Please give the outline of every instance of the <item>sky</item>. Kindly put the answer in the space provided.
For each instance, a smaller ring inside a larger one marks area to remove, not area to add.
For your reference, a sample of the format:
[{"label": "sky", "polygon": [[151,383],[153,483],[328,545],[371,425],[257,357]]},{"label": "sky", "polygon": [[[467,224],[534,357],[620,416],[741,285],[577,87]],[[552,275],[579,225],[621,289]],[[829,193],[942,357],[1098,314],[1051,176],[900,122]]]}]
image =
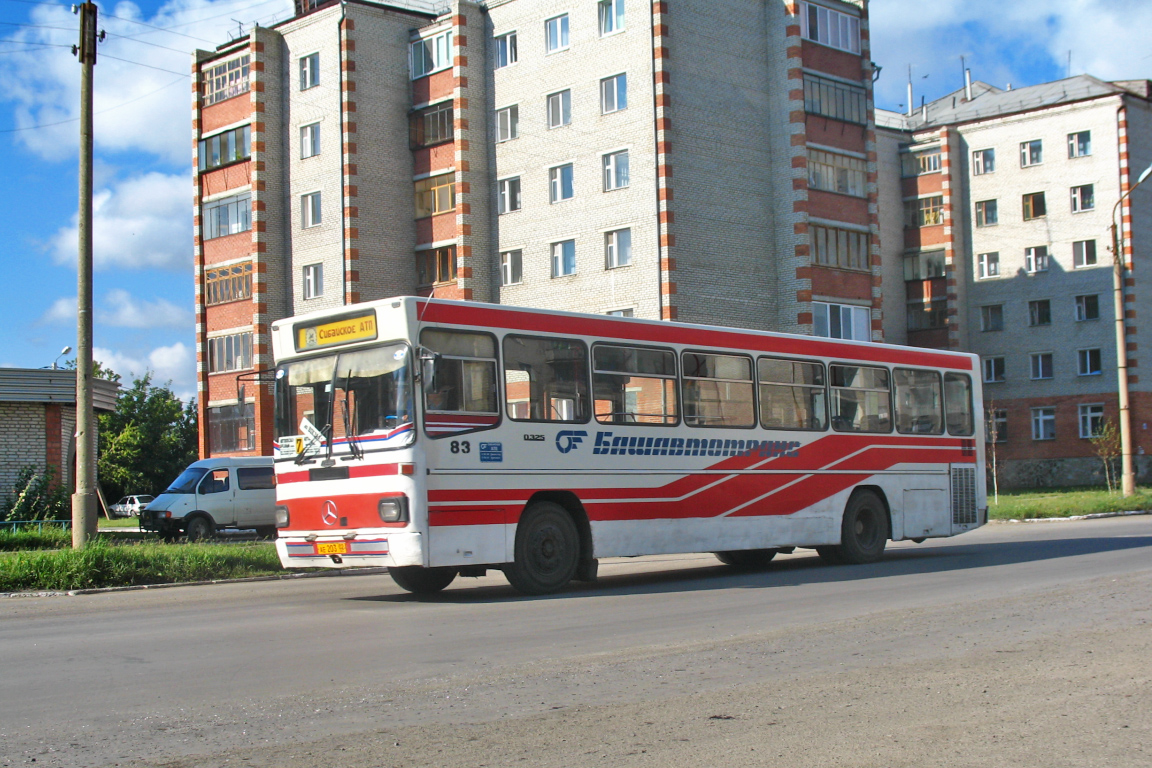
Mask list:
[{"label": "sky", "polygon": [[[270,25],[291,15],[292,0],[124,0],[100,5],[99,25],[107,34],[95,70],[94,319],[95,357],[128,380],[149,371],[184,399],[195,395],[192,253],[191,82],[188,74],[193,49],[211,49],[257,23]],[[70,50],[77,38],[77,21],[68,4],[22,0],[0,0],[0,197],[0,366],[44,367],[76,356],[61,349],[76,345],[77,177],[80,67]],[[876,84],[876,106],[903,112],[910,65],[917,104],[949,93],[963,86],[962,56],[977,81],[1021,87],[1086,73],[1105,79],[1152,79],[1152,0],[871,0],[872,59],[884,68]]]}]

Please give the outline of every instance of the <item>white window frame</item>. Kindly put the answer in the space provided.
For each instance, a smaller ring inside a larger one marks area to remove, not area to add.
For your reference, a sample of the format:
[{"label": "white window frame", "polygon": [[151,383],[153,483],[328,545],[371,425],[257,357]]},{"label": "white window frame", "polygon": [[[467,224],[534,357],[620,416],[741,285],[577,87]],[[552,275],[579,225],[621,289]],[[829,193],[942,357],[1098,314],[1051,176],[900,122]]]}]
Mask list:
[{"label": "white window frame", "polygon": [[[1074,269],[1084,269],[1099,266],[1096,243],[1095,239],[1082,241],[1074,241],[1072,245],[1073,251],[1073,265]],[[1087,261],[1090,255],[1091,261]]]},{"label": "white window frame", "polygon": [[[570,34],[569,13],[564,13],[552,17],[545,20],[545,47],[547,55],[564,51],[570,49]],[[553,27],[555,23],[555,45],[553,45]]]},{"label": "white window frame", "polygon": [[320,155],[321,149],[320,139],[321,131],[321,122],[315,122],[300,127],[300,155],[301,159],[306,159]]},{"label": "white window frame", "polygon": [[632,234],[630,226],[605,232],[605,269],[615,269],[632,265]]},{"label": "white window frame", "polygon": [[201,79],[203,106],[208,106],[250,91],[250,54],[245,54],[213,65],[201,71]]},{"label": "white window frame", "polygon": [[[825,338],[836,338],[863,341],[871,341],[871,307],[813,301],[813,334]],[[844,316],[848,318],[848,336],[843,335],[845,328]],[[838,324],[841,336],[832,336],[834,328]],[[839,317],[834,316],[838,313]]]},{"label": "white window frame", "polygon": [[[838,12],[820,4],[809,2],[800,2],[800,15],[802,36],[810,41],[858,55],[861,54],[860,18],[854,15]],[[811,30],[811,16],[816,16],[816,31]]]},{"label": "white window frame", "polygon": [[242,331],[230,331],[208,336],[208,365],[209,373],[218,373],[245,370],[254,368],[253,330],[244,330]]},{"label": "white window frame", "polygon": [[410,73],[413,80],[451,68],[453,64],[453,30],[448,30],[411,42],[409,46]]},{"label": "white window frame", "polygon": [[1080,213],[1095,210],[1094,184],[1085,184],[1071,187],[1070,191],[1071,199],[1071,209],[1072,213]]},{"label": "white window frame", "polygon": [[[610,114],[627,109],[627,80],[626,73],[619,73],[600,80],[600,97],[602,114]],[[609,94],[611,94],[611,108],[609,108]]]},{"label": "white window frame", "polygon": [[[551,274],[552,278],[571,276],[576,274],[577,268],[575,243],[575,239],[570,238],[562,241],[557,241],[550,244],[551,262]],[[570,245],[571,249],[571,267],[570,271],[564,271],[566,267],[564,256],[564,248]]]},{"label": "white window frame", "polygon": [[1006,379],[1006,358],[1003,356],[982,357],[982,379],[983,383],[1003,383]]},{"label": "white window frame", "polygon": [[1049,267],[1050,257],[1047,246],[1040,246],[1029,247],[1025,249],[1025,272],[1032,274],[1042,273],[1048,271]]},{"label": "white window frame", "polygon": [[629,164],[629,149],[624,149],[602,154],[603,191],[606,192],[626,188],[630,185]]},{"label": "white window frame", "polygon": [[500,252],[501,270],[501,286],[509,286],[522,284],[523,280],[523,249],[509,249]]},{"label": "white window frame", "polygon": [[999,258],[999,252],[980,253],[977,257],[977,266],[978,270],[977,279],[990,279],[1000,277]]},{"label": "white window frame", "polygon": [[[1078,413],[1079,435],[1081,439],[1089,439],[1098,435],[1106,422],[1105,415],[1105,403],[1100,403],[1078,404]],[[1099,426],[1093,430],[1094,422]]]},{"label": "white window frame", "polygon": [[301,209],[301,224],[304,229],[316,227],[322,225],[322,194],[319,190],[300,194]]},{"label": "white window frame", "polygon": [[514,176],[498,180],[498,191],[497,198],[499,215],[521,210],[522,204],[522,188],[520,176]]},{"label": "white window frame", "polygon": [[995,172],[995,148],[988,148],[986,149],[974,150],[972,154],[972,176],[990,174]]},{"label": "white window frame", "polygon": [[299,90],[302,91],[310,89],[320,84],[320,78],[319,51],[299,57]]},{"label": "white window frame", "polygon": [[[207,240],[248,231],[251,231],[251,191],[238,194],[224,196],[202,204],[202,239]],[[226,231],[220,231],[219,215],[215,212],[219,209],[227,209],[230,213],[234,212],[235,216],[230,216],[225,226]]]},{"label": "white window frame", "polygon": [[496,143],[501,143],[513,140],[518,138],[518,104],[497,109],[494,122],[496,138],[495,139]]},{"label": "white window frame", "polygon": [[[1103,358],[1101,348],[1083,348],[1077,350],[1077,374],[1082,377],[1091,376],[1101,376],[1103,371]],[[1095,369],[1093,369],[1093,361],[1095,364]]]},{"label": "white window frame", "polygon": [[623,32],[625,28],[625,0],[600,0],[597,5],[598,28],[600,37],[605,37]]},{"label": "white window frame", "polygon": [[[1092,155],[1091,136],[1091,130],[1085,130],[1068,134],[1068,153],[1069,160]],[[1079,137],[1087,134],[1087,146],[1085,151],[1081,152],[1080,147]]]},{"label": "white window frame", "polygon": [[[1084,294],[1074,296],[1074,318],[1076,322],[1086,322],[1100,319],[1100,309],[1099,294]],[[1096,298],[1096,309],[1095,316],[1091,317],[1088,316],[1088,298]]]},{"label": "white window frame", "polygon": [[1055,419],[1055,407],[1038,407],[1031,409],[1032,437],[1033,441],[1056,440]]},{"label": "white window frame", "polygon": [[571,125],[571,89],[565,89],[547,95],[546,100],[547,128],[551,129]]},{"label": "white window frame", "polygon": [[866,176],[866,161],[852,156],[809,147],[807,151],[808,182],[811,189],[859,197],[867,197]]},{"label": "white window frame", "polygon": [[634,308],[629,307],[620,309],[606,311],[605,314],[609,316],[622,317],[627,317],[629,318],[634,317]]},{"label": "white window frame", "polygon": [[494,37],[495,63],[494,69],[502,69],[513,65],[518,62],[518,40],[516,31],[510,31]]},{"label": "white window frame", "polygon": [[[1054,358],[1052,352],[1039,352],[1029,354],[1030,374],[1030,380],[1036,381],[1051,380],[1054,378]],[[1045,360],[1048,364],[1045,370]]]},{"label": "white window frame", "polygon": [[994,409],[985,413],[988,417],[989,427],[986,431],[986,442],[999,444],[1006,443],[1008,439],[1008,413],[1007,409]]},{"label": "white window frame", "polygon": [[[1025,141],[1020,143],[1020,168],[1034,167],[1043,163],[1043,146],[1042,139]],[[1032,146],[1036,145],[1037,152],[1035,153],[1037,159],[1033,160]]]},{"label": "white window frame", "polygon": [[[554,204],[574,199],[575,195],[574,174],[574,163],[569,162],[549,168],[549,203]],[[564,189],[564,181],[563,177],[566,168],[570,175],[570,194],[566,197],[562,196]]]},{"label": "white window frame", "polygon": [[302,269],[302,294],[304,300],[319,298],[323,296],[323,263],[317,263],[315,264],[305,265]]}]

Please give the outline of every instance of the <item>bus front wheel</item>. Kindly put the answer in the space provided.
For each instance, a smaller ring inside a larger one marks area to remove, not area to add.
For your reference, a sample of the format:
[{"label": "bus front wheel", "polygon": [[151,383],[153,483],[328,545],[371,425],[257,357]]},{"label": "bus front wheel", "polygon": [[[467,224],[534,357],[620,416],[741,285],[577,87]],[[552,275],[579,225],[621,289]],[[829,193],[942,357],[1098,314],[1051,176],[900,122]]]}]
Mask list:
[{"label": "bus front wheel", "polygon": [[532,503],[524,512],[517,527],[513,562],[505,566],[505,575],[516,590],[529,595],[548,594],[562,589],[575,575],[579,563],[580,547],[578,531],[570,515],[561,505],[549,501]]},{"label": "bus front wheel", "polygon": [[389,567],[388,572],[396,584],[406,591],[420,595],[428,595],[438,593],[447,587],[457,576],[458,570],[450,567],[428,568],[417,566],[405,566],[401,567]]}]

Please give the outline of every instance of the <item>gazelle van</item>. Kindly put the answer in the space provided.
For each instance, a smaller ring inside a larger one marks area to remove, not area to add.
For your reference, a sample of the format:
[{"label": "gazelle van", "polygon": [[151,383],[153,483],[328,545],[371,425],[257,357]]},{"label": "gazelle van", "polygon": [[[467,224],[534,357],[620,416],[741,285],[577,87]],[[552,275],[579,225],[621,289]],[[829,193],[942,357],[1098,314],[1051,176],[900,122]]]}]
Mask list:
[{"label": "gazelle van", "polygon": [[140,513],[141,529],[159,532],[166,538],[175,538],[182,533],[192,540],[201,539],[227,528],[254,529],[261,535],[275,535],[275,488],[272,457],[221,457],[200,460],[190,464],[170,486]]}]

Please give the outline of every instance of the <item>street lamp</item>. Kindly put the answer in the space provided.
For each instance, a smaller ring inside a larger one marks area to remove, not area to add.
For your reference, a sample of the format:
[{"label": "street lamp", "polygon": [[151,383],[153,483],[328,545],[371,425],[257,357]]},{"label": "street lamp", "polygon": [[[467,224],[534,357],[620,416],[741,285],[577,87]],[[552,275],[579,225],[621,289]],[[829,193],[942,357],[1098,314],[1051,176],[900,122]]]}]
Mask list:
[{"label": "street lamp", "polygon": [[1142,172],[1133,186],[1119,198],[1113,209],[1111,229],[1113,244],[1113,282],[1116,323],[1116,340],[1122,470],[1121,476],[1123,497],[1133,496],[1135,490],[1135,480],[1133,468],[1130,416],[1124,296],[1124,272],[1125,266],[1121,248],[1122,234],[1116,218],[1120,206],[1125,199],[1152,175],[1152,164]]},{"label": "street lamp", "polygon": [[56,358],[52,364],[51,368],[54,370],[58,368],[58,362],[61,357],[71,352],[71,346],[65,346],[60,353]]}]

